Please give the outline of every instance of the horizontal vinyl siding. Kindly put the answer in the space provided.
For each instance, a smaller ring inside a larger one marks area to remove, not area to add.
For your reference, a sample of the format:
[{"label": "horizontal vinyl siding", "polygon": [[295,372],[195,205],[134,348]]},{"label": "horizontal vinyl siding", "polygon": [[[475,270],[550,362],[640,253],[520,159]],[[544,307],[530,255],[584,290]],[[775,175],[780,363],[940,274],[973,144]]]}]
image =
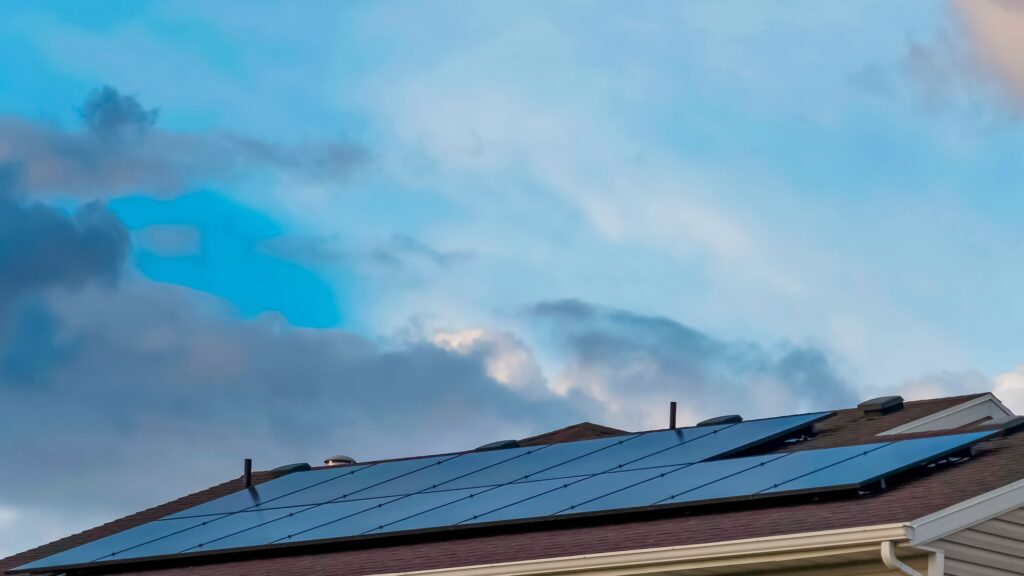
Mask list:
[{"label": "horizontal vinyl siding", "polygon": [[934,547],[942,549],[946,554],[945,571],[948,576],[999,576],[1024,575],[1024,510],[1018,509],[951,535],[934,543]]}]

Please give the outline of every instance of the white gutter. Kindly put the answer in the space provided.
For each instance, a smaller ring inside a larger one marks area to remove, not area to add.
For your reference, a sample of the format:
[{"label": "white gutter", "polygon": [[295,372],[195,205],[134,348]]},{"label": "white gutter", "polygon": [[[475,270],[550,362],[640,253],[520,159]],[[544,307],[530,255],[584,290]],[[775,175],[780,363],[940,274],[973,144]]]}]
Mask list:
[{"label": "white gutter", "polygon": [[928,559],[927,576],[945,576],[945,566],[944,562],[945,558],[945,552],[941,549],[918,545],[913,548],[924,551],[928,553]]},{"label": "white gutter", "polygon": [[921,573],[899,560],[896,553],[896,545],[894,541],[890,540],[886,540],[881,543],[880,550],[882,560],[884,565],[888,568],[893,570],[897,570],[909,576],[923,576]]},{"label": "white gutter", "polygon": [[868,553],[878,550],[879,541],[906,541],[905,524],[888,524],[842,529],[692,545],[593,554],[395,573],[385,576],[527,576],[560,574],[626,576],[671,572],[718,566],[738,566],[764,560],[789,561],[805,558],[819,558],[848,553]]}]

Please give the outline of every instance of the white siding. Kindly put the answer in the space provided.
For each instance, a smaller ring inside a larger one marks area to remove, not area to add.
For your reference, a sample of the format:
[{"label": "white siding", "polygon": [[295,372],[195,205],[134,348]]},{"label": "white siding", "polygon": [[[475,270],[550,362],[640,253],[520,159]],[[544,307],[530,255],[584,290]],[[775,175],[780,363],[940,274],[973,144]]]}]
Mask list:
[{"label": "white siding", "polygon": [[952,576],[997,576],[1024,575],[1024,509],[1018,509],[948,536],[929,545],[944,550],[946,555],[945,564],[945,574]]}]

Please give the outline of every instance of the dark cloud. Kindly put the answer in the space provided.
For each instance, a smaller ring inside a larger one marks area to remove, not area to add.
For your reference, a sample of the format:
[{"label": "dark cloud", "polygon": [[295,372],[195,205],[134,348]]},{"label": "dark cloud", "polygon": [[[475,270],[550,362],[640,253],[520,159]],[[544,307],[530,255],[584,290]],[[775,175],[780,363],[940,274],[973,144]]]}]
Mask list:
[{"label": "dark cloud", "polygon": [[35,194],[110,196],[133,192],[176,194],[191,186],[212,183],[239,174],[249,175],[253,171],[268,170],[308,179],[335,180],[346,177],[368,161],[368,153],[360,146],[344,141],[303,142],[291,145],[270,142],[243,135],[222,132],[190,133],[161,130],[156,125],[158,114],[155,109],[147,109],[134,97],[122,94],[112,87],[103,87],[89,94],[79,111],[86,130],[69,130],[9,117],[0,117],[0,163],[19,164],[25,189]]},{"label": "dark cloud", "polygon": [[38,202],[20,201],[9,183],[6,188],[0,183],[0,315],[6,304],[20,295],[54,287],[79,288],[91,281],[114,281],[122,268],[130,247],[128,232],[117,217],[100,202],[89,202],[72,211],[66,211]]},{"label": "dark cloud", "polygon": [[41,203],[22,199],[16,192],[17,171],[10,166],[0,169],[0,387],[34,385],[64,353],[64,345],[60,342],[57,321],[41,302],[44,295],[55,290],[72,291],[94,283],[112,286],[121,274],[130,249],[129,233],[118,218],[102,203],[94,201],[68,211]]},{"label": "dark cloud", "polygon": [[119,140],[141,138],[151,127],[155,125],[159,115],[156,109],[147,110],[132,96],[120,94],[117,90],[108,85],[95,90],[89,94],[79,112],[83,121],[91,132],[101,138],[108,140],[114,139]]},{"label": "dark cloud", "polygon": [[364,459],[470,448],[488,441],[529,435],[585,418],[576,407],[554,396],[522,395],[488,376],[484,353],[450,351],[420,341],[389,346],[338,330],[297,330],[270,316],[241,322],[218,300],[188,290],[127,277],[113,290],[100,287],[47,297],[48,317],[26,318],[21,334],[35,332],[48,339],[54,318],[65,348],[35,386],[8,381],[0,389],[0,437],[19,440],[0,443],[0,462],[18,474],[0,474],[0,506],[66,508],[71,523],[73,514],[126,513],[236,475],[242,457],[253,456],[260,468],[296,461],[315,462],[337,451]]},{"label": "dark cloud", "polygon": [[565,372],[560,378],[597,399],[606,399],[613,417],[619,421],[645,422],[656,425],[662,422],[665,403],[670,400],[679,401],[686,417],[693,419],[729,413],[740,413],[748,417],[763,416],[850,405],[856,398],[849,384],[838,375],[824,352],[813,347],[785,344],[769,347],[747,342],[721,340],[669,319],[635,314],[596,306],[575,299],[537,304],[528,310],[529,317],[543,322],[554,346],[567,355]]}]

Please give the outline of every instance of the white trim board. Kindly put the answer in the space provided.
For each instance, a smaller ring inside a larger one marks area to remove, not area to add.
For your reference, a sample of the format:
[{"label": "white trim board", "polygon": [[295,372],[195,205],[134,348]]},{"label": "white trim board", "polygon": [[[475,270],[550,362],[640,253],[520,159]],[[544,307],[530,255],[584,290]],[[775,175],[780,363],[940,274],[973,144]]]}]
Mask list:
[{"label": "white trim board", "polygon": [[983,522],[1024,506],[1024,478],[1017,481],[907,523],[907,534],[911,545],[926,544]]},{"label": "white trim board", "polygon": [[966,425],[987,418],[993,418],[1016,415],[990,393],[983,395],[965,402],[896,427],[878,434],[879,436],[950,429]]}]

